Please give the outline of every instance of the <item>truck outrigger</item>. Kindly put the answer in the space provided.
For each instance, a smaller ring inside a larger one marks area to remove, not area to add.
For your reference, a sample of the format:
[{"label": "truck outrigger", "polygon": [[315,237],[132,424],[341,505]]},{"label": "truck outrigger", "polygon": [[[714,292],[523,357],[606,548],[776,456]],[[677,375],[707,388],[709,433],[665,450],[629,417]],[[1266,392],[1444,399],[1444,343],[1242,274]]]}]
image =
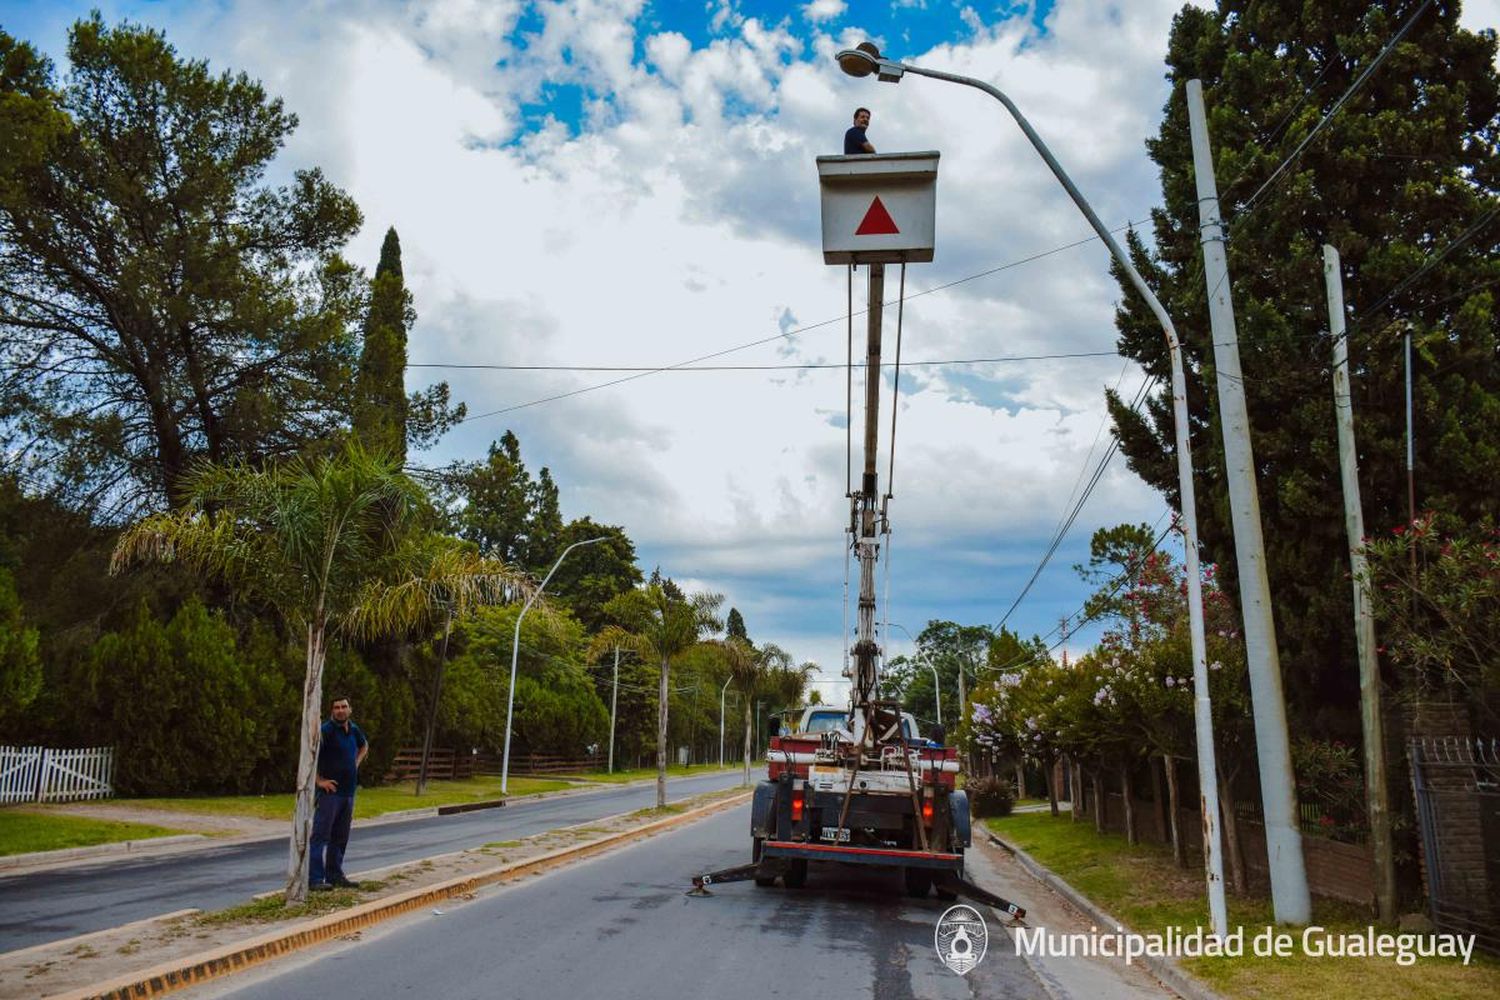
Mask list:
[{"label": "truck outrigger", "polygon": [[[807,709],[796,732],[770,740],[767,778],[755,787],[751,817],[751,863],[694,876],[691,895],[709,895],[709,885],[752,880],[759,886],[803,887],[811,860],[902,869],[908,894],[924,898],[933,887],[942,899],[962,896],[994,907],[1020,920],[1026,911],[964,879],[964,851],[972,844],[968,795],[955,787],[960,764],[956,748],[919,737],[914,719],[893,702],[878,700],[875,575],[880,534],[889,534],[888,500],[878,492],[877,454],[880,377],[866,378],[861,488],[851,492],[849,535],[860,566],[856,643],[852,647],[854,683],[848,710]],[[881,372],[881,331],[885,263],[898,262],[905,262],[932,260],[937,152],[819,157],[825,263],[868,265],[869,284],[866,373]]]}]

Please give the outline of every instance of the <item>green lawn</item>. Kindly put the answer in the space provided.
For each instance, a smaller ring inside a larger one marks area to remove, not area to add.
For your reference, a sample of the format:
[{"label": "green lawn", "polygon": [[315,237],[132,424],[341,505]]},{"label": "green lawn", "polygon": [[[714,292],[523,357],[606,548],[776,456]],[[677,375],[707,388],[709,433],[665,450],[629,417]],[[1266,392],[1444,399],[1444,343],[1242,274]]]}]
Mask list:
[{"label": "green lawn", "polygon": [[[1137,933],[1159,933],[1169,926],[1188,928],[1209,924],[1201,870],[1177,868],[1167,847],[1151,844],[1129,846],[1122,835],[1098,835],[1090,822],[1073,823],[1066,815],[1055,819],[1045,812],[986,820],[992,830],[1008,843],[1022,849]],[[1286,958],[1243,957],[1182,960],[1183,967],[1227,997],[1273,1000],[1395,1000],[1425,998],[1500,996],[1500,963],[1477,955],[1469,968],[1449,959],[1423,959],[1406,968],[1389,959],[1313,958],[1297,952]],[[1361,931],[1370,923],[1365,908],[1315,898],[1314,922],[1333,934]],[[1230,927],[1245,926],[1247,939],[1273,922],[1270,901],[1263,897],[1239,898],[1230,893],[1228,904]]]},{"label": "green lawn", "polygon": [[[484,776],[462,781],[430,781],[423,796],[414,796],[414,782],[360,788],[355,798],[355,819],[362,819],[397,811],[490,800],[501,798],[499,777]],[[121,803],[142,808],[278,820],[289,820],[293,812],[294,796],[290,793],[259,796],[232,796],[130,799]],[[567,780],[514,777],[507,782],[510,796],[552,791],[574,786]]]},{"label": "green lawn", "polygon": [[[656,778],[657,772],[655,766],[641,769],[617,770],[611,774],[601,771],[582,772],[574,774],[555,776],[574,780],[609,783],[622,783]],[[688,767],[673,765],[667,768],[668,777],[679,777],[710,774],[743,769],[743,762],[728,764],[722,769],[714,765],[699,765]],[[764,773],[764,762],[760,763],[760,770]],[[756,768],[752,766],[752,777],[756,772]]]},{"label": "green lawn", "polygon": [[0,809],[0,856],[54,850],[173,835],[184,831],[143,824],[101,820],[57,814],[28,813],[15,808]]}]

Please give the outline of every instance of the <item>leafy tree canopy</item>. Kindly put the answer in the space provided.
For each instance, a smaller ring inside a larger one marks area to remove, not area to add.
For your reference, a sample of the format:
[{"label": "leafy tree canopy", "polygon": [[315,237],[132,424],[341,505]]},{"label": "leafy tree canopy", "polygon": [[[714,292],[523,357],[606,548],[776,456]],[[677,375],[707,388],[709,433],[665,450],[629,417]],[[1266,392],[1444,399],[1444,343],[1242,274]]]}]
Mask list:
[{"label": "leafy tree canopy", "polygon": [[[1500,458],[1500,373],[1494,287],[1500,280],[1500,93],[1494,32],[1475,34],[1458,27],[1456,2],[1428,5],[1387,58],[1277,177],[1275,173],[1421,5],[1422,0],[1377,5],[1354,0],[1309,4],[1297,0],[1223,0],[1215,11],[1187,6],[1174,19],[1166,61],[1174,86],[1159,133],[1146,144],[1162,175],[1164,206],[1153,212],[1154,254],[1131,234],[1135,259],[1177,323],[1185,348],[1194,436],[1200,534],[1207,559],[1223,567],[1226,588],[1235,585],[1234,554],[1217,410],[1209,404],[1214,365],[1199,242],[1199,219],[1183,86],[1191,77],[1203,79],[1221,203],[1229,226],[1227,247],[1283,670],[1294,714],[1340,713],[1317,724],[1357,732],[1357,677],[1333,405],[1321,245],[1332,244],[1343,257],[1346,302],[1351,312],[1351,369],[1366,523],[1376,532],[1405,521],[1403,335],[1410,330],[1415,346],[1416,479],[1420,503],[1473,521],[1500,513],[1492,472]],[[1108,396],[1117,436],[1133,470],[1177,503],[1171,398],[1163,388],[1139,414]],[[1168,385],[1169,360],[1159,326],[1117,270],[1125,297],[1117,318],[1120,349]]]},{"label": "leafy tree canopy", "polygon": [[194,458],[253,462],[294,452],[335,432],[344,420],[355,345],[351,330],[363,298],[362,279],[338,252],[362,223],[355,202],[314,169],[298,171],[287,187],[266,186],[264,172],[297,124],[297,118],[244,74],[212,74],[204,61],[182,59],[161,33],[127,22],[111,29],[97,14],[72,26],[67,51],[70,73],[60,86],[49,63],[25,43],[0,33],[0,130],[8,151],[0,163],[0,393],[0,431],[10,460],[41,480],[67,483],[69,495],[82,504],[129,511],[177,500]]}]

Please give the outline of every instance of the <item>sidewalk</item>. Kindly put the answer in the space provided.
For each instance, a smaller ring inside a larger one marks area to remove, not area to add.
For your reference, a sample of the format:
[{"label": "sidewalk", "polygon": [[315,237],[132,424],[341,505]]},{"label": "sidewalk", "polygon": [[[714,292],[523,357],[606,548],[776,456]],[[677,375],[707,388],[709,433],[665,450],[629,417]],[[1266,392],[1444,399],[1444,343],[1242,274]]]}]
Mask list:
[{"label": "sidewalk", "polygon": [[[1056,935],[1083,934],[1104,923],[1054,890],[989,834],[981,825],[975,829],[974,846],[970,848],[967,863],[985,887],[1024,907],[1027,915],[1022,926],[1031,929],[1043,928]],[[1021,955],[1052,1000],[1088,1000],[1099,997],[1160,1000],[1180,996],[1195,1000],[1218,1000],[1211,993],[1180,990],[1163,984],[1160,977],[1138,963],[1127,966],[1123,961],[1099,957],[1060,957]],[[1004,935],[1009,941],[992,940],[991,948],[1003,947],[1016,953],[1015,927],[1003,923],[992,931],[992,939]]]},{"label": "sidewalk", "polygon": [[[1027,908],[1027,926],[1046,929],[1054,934],[1090,933],[1096,929],[1110,932],[1122,924],[1035,859],[981,827],[974,838],[1000,870],[1013,872],[1036,887],[1030,894],[1010,898]],[[1102,972],[1121,975],[1128,968],[1155,981],[1159,992],[1153,995],[1176,995],[1192,1000],[1222,1000],[1221,996],[1184,971],[1174,960],[1149,956],[1138,957],[1130,967],[1122,959],[1038,957],[1026,957],[1044,983],[1067,985],[1066,994],[1077,996],[1116,996],[1115,991],[1074,988],[1090,986],[1089,977],[1078,983],[1080,970],[1092,967],[1094,980]],[[1048,806],[1025,811],[1046,812]],[[1034,905],[1021,901],[1030,898]]]}]

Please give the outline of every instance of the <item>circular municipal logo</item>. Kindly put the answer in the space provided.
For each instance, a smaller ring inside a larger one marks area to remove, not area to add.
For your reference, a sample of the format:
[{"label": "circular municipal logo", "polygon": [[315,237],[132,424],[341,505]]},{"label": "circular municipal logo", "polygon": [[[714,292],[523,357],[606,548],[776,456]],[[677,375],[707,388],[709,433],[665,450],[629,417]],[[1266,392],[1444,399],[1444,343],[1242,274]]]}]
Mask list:
[{"label": "circular municipal logo", "polygon": [[984,919],[975,909],[966,905],[960,904],[951,907],[943,913],[936,926],[934,942],[939,958],[953,973],[965,975],[982,961],[987,951],[988,933]]}]

